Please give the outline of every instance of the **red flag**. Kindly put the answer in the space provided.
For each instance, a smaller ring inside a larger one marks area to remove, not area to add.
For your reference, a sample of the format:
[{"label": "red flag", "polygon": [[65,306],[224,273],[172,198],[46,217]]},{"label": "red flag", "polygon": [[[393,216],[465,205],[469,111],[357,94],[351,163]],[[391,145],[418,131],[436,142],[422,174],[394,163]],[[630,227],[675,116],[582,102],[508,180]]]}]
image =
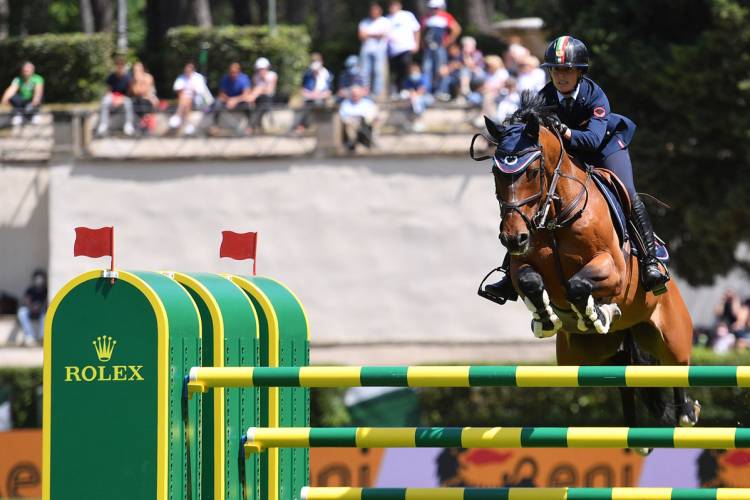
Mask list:
[{"label": "red flag", "polygon": [[222,231],[222,240],[220,248],[220,257],[226,257],[239,260],[253,259],[253,273],[255,276],[256,267],[257,232],[238,233],[231,231]]},{"label": "red flag", "polygon": [[94,258],[105,256],[113,256],[113,227],[104,227],[97,229],[92,229],[84,227],[75,227],[76,236],[74,246],[74,256],[85,256]]}]

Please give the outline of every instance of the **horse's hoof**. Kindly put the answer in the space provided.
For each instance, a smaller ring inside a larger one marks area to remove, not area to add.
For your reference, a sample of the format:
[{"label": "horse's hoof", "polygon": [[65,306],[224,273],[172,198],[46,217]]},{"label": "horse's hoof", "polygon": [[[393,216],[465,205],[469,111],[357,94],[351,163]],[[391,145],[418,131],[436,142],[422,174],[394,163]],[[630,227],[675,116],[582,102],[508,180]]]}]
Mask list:
[{"label": "horse's hoof", "polygon": [[[546,321],[541,321],[534,319],[531,323],[531,328],[533,333],[535,337],[542,339],[543,338],[548,338],[555,335],[560,327],[556,327],[554,323]],[[562,323],[558,319],[558,322]]]},{"label": "horse's hoof", "polygon": [[649,455],[653,452],[653,448],[631,448],[631,450],[635,452],[637,454],[643,457],[645,457]]},{"label": "horse's hoof", "polygon": [[691,414],[682,414],[680,417],[680,427],[694,427],[698,422],[701,410],[701,405],[697,400],[693,402],[693,406]]}]

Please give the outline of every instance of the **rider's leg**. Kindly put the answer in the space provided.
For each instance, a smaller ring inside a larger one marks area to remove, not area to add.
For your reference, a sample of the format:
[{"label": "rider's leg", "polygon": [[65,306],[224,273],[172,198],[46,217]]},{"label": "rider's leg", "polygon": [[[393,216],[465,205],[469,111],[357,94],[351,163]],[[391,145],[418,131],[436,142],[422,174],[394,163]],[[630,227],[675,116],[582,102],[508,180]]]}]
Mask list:
[{"label": "rider's leg", "polygon": [[509,273],[510,263],[510,254],[506,252],[501,268],[504,272],[503,278],[499,281],[495,283],[486,285],[484,290],[502,299],[514,301],[518,299],[518,294],[514,287]]},{"label": "rider's leg", "polygon": [[603,167],[614,172],[625,186],[631,199],[631,219],[638,232],[644,248],[640,258],[642,278],[645,289],[649,291],[661,288],[670,279],[662,270],[656,257],[656,246],[651,221],[645,206],[635,190],[631,162],[628,149],[625,148],[607,157],[604,161]]}]

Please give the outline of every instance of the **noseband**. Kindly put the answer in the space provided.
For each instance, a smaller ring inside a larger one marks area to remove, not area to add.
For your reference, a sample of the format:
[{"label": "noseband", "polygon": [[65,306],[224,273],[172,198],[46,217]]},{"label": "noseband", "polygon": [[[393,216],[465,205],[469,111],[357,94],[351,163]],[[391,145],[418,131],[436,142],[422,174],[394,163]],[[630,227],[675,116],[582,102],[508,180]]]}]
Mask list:
[{"label": "noseband", "polygon": [[[541,230],[555,231],[555,229],[567,227],[582,214],[587,205],[589,196],[587,185],[592,174],[592,169],[586,165],[586,178],[585,183],[573,176],[562,173],[561,168],[565,151],[562,138],[557,130],[552,130],[557,138],[560,146],[560,152],[547,193],[535,214],[530,219],[519,208],[536,202],[542,198],[546,182],[544,167],[545,158],[543,148],[537,138],[537,145],[515,152],[500,151],[500,154],[513,157],[521,157],[529,153],[540,152],[540,184],[539,191],[535,194],[518,201],[511,202],[503,200],[500,195],[496,194],[501,210],[501,217],[505,217],[509,212],[516,212],[521,216],[530,232]],[[548,220],[549,211],[553,202],[560,202],[560,198],[556,192],[558,183],[560,178],[565,178],[581,184],[581,189],[573,201],[560,210],[557,216]],[[491,154],[476,158],[474,151],[475,139],[483,134],[476,134],[472,139],[470,147],[470,157],[476,161],[481,161],[492,158]],[[494,164],[493,175],[501,174],[500,169]],[[580,209],[575,210],[582,199],[584,202]],[[485,137],[488,142],[497,145],[497,143]]]}]

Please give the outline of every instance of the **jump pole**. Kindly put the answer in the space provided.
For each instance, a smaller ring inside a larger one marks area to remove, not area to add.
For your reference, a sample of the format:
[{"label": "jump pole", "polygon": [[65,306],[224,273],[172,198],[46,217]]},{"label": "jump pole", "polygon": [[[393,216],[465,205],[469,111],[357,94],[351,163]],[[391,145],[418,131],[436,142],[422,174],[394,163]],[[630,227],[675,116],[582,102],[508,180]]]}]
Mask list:
[{"label": "jump pole", "polygon": [[230,367],[226,368],[194,367],[189,372],[188,389],[190,393],[205,392],[210,388],[227,387],[306,387],[310,388],[375,386],[380,387],[501,387],[732,387],[750,387],[750,366],[439,366],[349,367],[323,366],[319,367],[285,367],[279,368],[257,367]]},{"label": "jump pole", "polygon": [[608,427],[417,427],[399,428],[347,427],[317,428],[281,428],[248,428],[244,443],[246,456],[265,449],[286,448],[340,447],[357,448],[448,448],[452,447],[469,448],[686,448],[729,449],[750,447],[750,428],[681,428],[659,427],[648,428]]}]

